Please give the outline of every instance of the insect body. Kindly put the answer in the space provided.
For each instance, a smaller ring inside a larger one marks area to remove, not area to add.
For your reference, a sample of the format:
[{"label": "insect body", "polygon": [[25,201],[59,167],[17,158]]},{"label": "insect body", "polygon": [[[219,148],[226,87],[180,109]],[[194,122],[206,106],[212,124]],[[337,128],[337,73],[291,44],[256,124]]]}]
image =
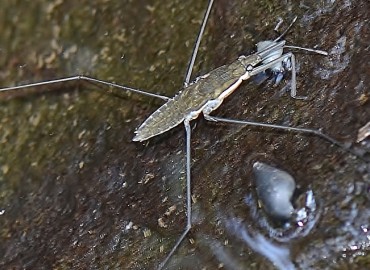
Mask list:
[{"label": "insect body", "polygon": [[240,85],[242,81],[248,79],[250,76],[249,72],[251,68],[263,60],[259,55],[255,54],[248,57],[242,56],[231,64],[222,66],[201,77],[193,83],[183,89],[180,93],[163,105],[157,110],[139,127],[133,140],[136,141],[142,141],[165,132],[184,121],[189,121],[197,118],[202,111],[207,119],[209,113],[217,108],[222,103],[223,99],[229,95]]}]

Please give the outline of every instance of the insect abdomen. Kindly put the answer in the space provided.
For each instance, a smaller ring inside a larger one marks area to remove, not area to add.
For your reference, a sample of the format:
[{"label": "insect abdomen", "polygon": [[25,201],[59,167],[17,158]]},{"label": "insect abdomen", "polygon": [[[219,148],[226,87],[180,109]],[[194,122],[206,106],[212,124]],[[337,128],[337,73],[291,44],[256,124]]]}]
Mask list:
[{"label": "insect abdomen", "polygon": [[154,112],[153,114],[149,116],[135,132],[136,134],[132,141],[143,141],[155,136],[163,133],[167,131],[181,123],[184,119],[185,112],[177,110],[180,109],[176,105],[177,101],[175,99],[171,99]]}]

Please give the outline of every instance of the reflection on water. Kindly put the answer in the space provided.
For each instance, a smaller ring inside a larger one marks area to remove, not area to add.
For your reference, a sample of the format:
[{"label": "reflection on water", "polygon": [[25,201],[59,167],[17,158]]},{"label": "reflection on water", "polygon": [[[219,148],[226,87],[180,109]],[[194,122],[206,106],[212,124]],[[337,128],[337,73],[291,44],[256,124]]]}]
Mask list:
[{"label": "reflection on water", "polygon": [[261,234],[257,232],[250,232],[240,219],[239,221],[237,218],[231,218],[226,225],[229,230],[233,233],[246,244],[254,251],[265,257],[271,261],[278,269],[285,270],[291,270],[295,269],[294,265],[291,260],[290,255],[290,251],[288,247],[281,244],[276,244],[269,240]]},{"label": "reflection on water", "polygon": [[311,199],[313,195],[311,190],[307,192],[306,203],[308,204],[301,208],[296,211],[296,216],[292,220],[279,224],[282,226],[275,226],[268,217],[264,214],[262,210],[258,208],[258,203],[250,193],[245,198],[245,202],[250,209],[251,217],[254,222],[266,233],[272,238],[280,242],[288,242],[294,239],[304,237],[308,235],[317,223],[321,214],[321,210],[316,208],[316,202]]}]

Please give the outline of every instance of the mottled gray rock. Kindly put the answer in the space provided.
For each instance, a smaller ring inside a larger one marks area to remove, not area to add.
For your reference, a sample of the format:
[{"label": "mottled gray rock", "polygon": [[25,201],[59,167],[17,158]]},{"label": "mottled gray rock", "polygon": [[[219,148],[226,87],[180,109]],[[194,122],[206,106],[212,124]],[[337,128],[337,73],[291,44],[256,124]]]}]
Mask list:
[{"label": "mottled gray rock", "polygon": [[291,198],[294,192],[295,188],[295,182],[292,176],[286,172],[261,162],[255,162],[253,165],[253,170],[256,180],[256,186],[258,197],[267,213],[273,218],[280,219],[289,219],[293,213],[294,209],[291,202]]}]

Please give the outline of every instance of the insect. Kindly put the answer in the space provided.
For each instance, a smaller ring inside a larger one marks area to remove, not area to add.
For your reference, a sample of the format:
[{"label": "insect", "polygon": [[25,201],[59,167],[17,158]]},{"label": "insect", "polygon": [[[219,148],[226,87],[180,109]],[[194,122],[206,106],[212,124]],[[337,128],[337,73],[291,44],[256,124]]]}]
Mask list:
[{"label": "insect", "polygon": [[[135,141],[143,141],[166,131],[178,124],[184,122],[186,130],[186,155],[187,159],[186,164],[187,186],[187,221],[186,228],[174,247],[163,262],[160,267],[164,265],[176,250],[186,236],[192,226],[191,215],[191,194],[190,190],[191,186],[190,161],[191,148],[190,147],[191,131],[189,122],[194,119],[202,112],[206,119],[215,121],[228,122],[236,124],[262,126],[282,129],[292,131],[307,133],[312,133],[325,138],[334,143],[341,146],[341,144],[330,137],[317,130],[290,127],[220,118],[209,114],[218,108],[224,99],[234,91],[243,81],[268,69],[271,69],[281,77],[281,72],[292,69],[292,86],[291,95],[296,98],[295,66],[294,55],[290,53],[283,55],[283,49],[286,48],[285,41],[277,39],[276,40],[260,43],[256,53],[248,56],[242,56],[230,65],[223,66],[201,77],[193,83],[189,84],[193,63],[189,67],[185,82],[187,86],[180,95],[172,99],[166,97],[100,80],[84,76],[78,76],[6,88],[0,89],[0,91],[11,91],[23,88],[54,84],[69,81],[83,80],[119,88],[140,94],[155,97],[167,101],[167,103],[144,122],[142,126],[138,129],[134,138]],[[213,2],[214,1],[210,1],[193,54],[192,61],[195,60],[199,45]],[[175,112],[171,111],[182,106],[186,108],[174,117]],[[205,99],[199,99],[196,94],[206,94]],[[169,110],[168,114],[165,110]]]},{"label": "insect", "polygon": [[[276,79],[277,83],[281,81],[284,72],[287,70],[292,70],[292,78],[291,95],[293,98],[306,99],[296,95],[296,80],[295,59],[292,53],[283,54],[283,48],[293,46],[286,46],[284,40],[280,40],[290,28],[297,18],[297,16],[285,32],[273,41],[265,41],[257,43],[257,53],[246,56],[242,55],[235,61],[231,64],[222,66],[200,77],[189,86],[187,81],[186,86],[180,93],[170,100],[157,110],[135,131],[136,135],[133,139],[135,141],[143,141],[155,136],[163,133],[183,122],[187,125],[192,120],[197,118],[202,112],[206,120],[218,121],[209,114],[217,109],[227,97],[237,89],[243,81],[247,80],[252,76],[271,69]],[[293,47],[325,55],[327,55],[327,52],[297,47]]]}]

